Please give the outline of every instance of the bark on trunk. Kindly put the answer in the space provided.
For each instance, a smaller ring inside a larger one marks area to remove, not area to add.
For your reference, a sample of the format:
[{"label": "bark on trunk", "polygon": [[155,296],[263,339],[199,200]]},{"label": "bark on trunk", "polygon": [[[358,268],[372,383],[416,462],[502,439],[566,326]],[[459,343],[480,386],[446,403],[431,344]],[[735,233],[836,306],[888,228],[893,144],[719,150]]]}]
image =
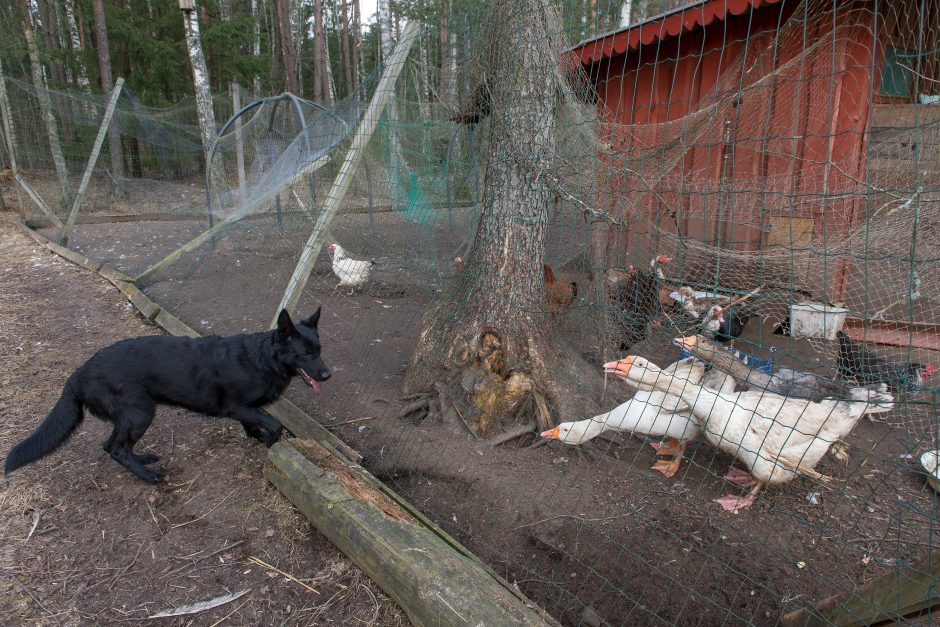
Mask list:
[{"label": "bark on trunk", "polygon": [[328,106],[332,103],[332,89],[330,71],[325,36],[323,4],[321,0],[314,0],[314,62],[316,69],[316,79],[319,83],[319,90],[323,103]]},{"label": "bark on trunk", "polygon": [[[258,0],[251,0],[251,14],[254,19],[253,27],[252,53],[255,58],[260,57],[260,47],[261,17],[258,5]],[[252,85],[254,93],[252,95],[257,98],[261,95],[260,76],[254,74]]]},{"label": "bark on trunk", "polygon": [[353,63],[350,52],[350,39],[349,34],[350,26],[348,0],[340,0],[342,7],[342,38],[341,42],[342,50],[342,59],[344,71],[344,75],[347,95],[351,94],[355,87],[354,78]]},{"label": "bark on trunk", "polygon": [[290,12],[287,0],[274,0],[274,5],[276,17],[278,36],[280,43],[282,61],[284,68],[287,91],[299,96],[300,94],[296,58],[294,51],[290,23]]},{"label": "bark on trunk", "polygon": [[633,5],[633,0],[624,0],[621,5],[620,11],[619,26],[622,28],[629,26],[631,22],[632,9]]},{"label": "bark on trunk", "polygon": [[200,36],[198,16],[197,11],[183,11],[187,47],[192,69],[197,111],[205,155],[207,155],[216,135],[214,111],[210,88],[210,77],[207,69]]},{"label": "bark on trunk", "polygon": [[418,100],[423,121],[430,119],[429,93],[429,72],[428,49],[427,36],[422,36],[419,45],[419,74],[418,79],[419,89]]},{"label": "bark on trunk", "polygon": [[491,95],[487,166],[483,184],[482,213],[472,250],[450,299],[431,310],[425,318],[422,333],[406,374],[405,394],[429,391],[439,381],[459,381],[450,392],[463,388],[474,411],[472,426],[480,434],[494,431],[522,413],[534,413],[539,427],[547,428],[559,418],[570,419],[592,414],[596,389],[603,378],[571,349],[550,336],[544,282],[543,264],[552,192],[544,175],[554,160],[556,115],[561,95],[561,81],[556,62],[563,49],[558,9],[552,0],[493,0],[490,42],[483,42],[491,57],[482,63]]},{"label": "bark on trunk", "polygon": [[75,56],[77,64],[77,82],[84,92],[90,92],[90,83],[83,56],[83,49],[79,30],[75,14],[74,0],[64,0],[64,6],[66,19],[68,27],[69,37],[71,50]]},{"label": "bark on trunk", "polygon": [[[109,93],[113,87],[108,35],[103,4],[103,0],[92,0],[92,6],[94,18],[101,87],[104,92]],[[120,134],[113,122],[108,131],[108,137],[112,179],[117,181],[124,177],[123,153]]]},{"label": "bark on trunk", "polygon": [[451,106],[455,108],[457,104],[449,101],[447,71],[447,62],[449,46],[449,26],[448,22],[450,6],[448,0],[441,0],[439,11],[440,15],[439,20],[439,51],[440,63],[439,98]]},{"label": "bark on trunk", "polygon": [[353,24],[353,48],[352,52],[353,58],[354,80],[355,85],[359,85],[362,76],[361,57],[361,29],[360,0],[353,0],[353,14],[352,18]]},{"label": "bark on trunk", "polygon": [[22,14],[22,21],[32,73],[32,80],[35,88],[40,109],[44,120],[52,158],[62,195],[63,206],[68,202],[70,194],[67,168],[62,150],[59,136],[58,125],[53,109],[41,62],[33,28],[27,0],[18,0],[17,4]]}]

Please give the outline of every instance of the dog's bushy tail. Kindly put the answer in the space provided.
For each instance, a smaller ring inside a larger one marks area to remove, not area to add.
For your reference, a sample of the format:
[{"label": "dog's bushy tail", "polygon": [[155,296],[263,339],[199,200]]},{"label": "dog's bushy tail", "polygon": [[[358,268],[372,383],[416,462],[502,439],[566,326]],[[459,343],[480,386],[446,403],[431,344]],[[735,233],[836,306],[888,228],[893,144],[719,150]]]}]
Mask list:
[{"label": "dog's bushy tail", "polygon": [[82,402],[75,393],[75,385],[71,378],[66,384],[59,400],[46,418],[32,434],[13,448],[6,458],[3,474],[7,474],[19,468],[35,461],[51,453],[61,446],[75,430],[83,418]]}]

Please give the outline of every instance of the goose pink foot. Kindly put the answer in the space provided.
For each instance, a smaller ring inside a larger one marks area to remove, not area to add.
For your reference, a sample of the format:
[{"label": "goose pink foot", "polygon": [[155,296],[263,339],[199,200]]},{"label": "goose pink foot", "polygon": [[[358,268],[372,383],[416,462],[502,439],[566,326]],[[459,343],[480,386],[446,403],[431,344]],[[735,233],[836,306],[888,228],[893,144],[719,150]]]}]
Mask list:
[{"label": "goose pink foot", "polygon": [[744,496],[728,495],[715,500],[724,510],[734,513],[741,510],[751,507],[756,500],[757,495],[763,485],[751,478],[754,482],[754,486],[750,493]]},{"label": "goose pink foot", "polygon": [[757,480],[749,473],[732,466],[724,478],[734,484],[744,487],[753,487],[758,484]]}]

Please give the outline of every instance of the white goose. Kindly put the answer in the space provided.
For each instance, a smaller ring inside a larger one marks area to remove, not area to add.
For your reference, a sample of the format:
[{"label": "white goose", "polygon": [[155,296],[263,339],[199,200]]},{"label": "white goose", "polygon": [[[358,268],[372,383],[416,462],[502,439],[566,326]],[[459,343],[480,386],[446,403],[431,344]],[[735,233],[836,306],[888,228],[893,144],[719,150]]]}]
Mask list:
[{"label": "white goose", "polygon": [[[677,396],[660,391],[638,391],[630,400],[603,414],[575,422],[564,422],[540,435],[572,445],[582,445],[606,431],[629,432],[644,435],[667,438],[662,442],[649,444],[661,456],[673,456],[671,460],[658,460],[651,468],[671,478],[678,470],[687,443],[697,438],[702,431],[691,417],[688,405]],[[688,358],[675,363],[662,370],[666,374],[672,374],[678,379],[696,383],[701,382],[706,364],[693,358]],[[712,373],[717,372],[723,378],[725,374],[713,369],[703,383],[707,386],[719,382]],[[733,387],[734,381],[729,376],[727,380]]]},{"label": "white goose", "polygon": [[643,357],[629,356],[624,359],[605,364],[605,371],[615,374],[641,390],[660,390],[677,396],[690,405],[692,414],[701,426],[709,443],[739,459],[750,469],[751,475],[732,469],[726,478],[751,490],[746,497],[728,496],[716,500],[724,509],[734,512],[751,506],[763,485],[790,481],[799,474],[822,480],[829,480],[814,469],[832,443],[845,437],[864,414],[887,412],[893,407],[893,398],[890,394],[863,389],[853,391],[851,400],[826,400],[814,402],[786,397],[761,391],[717,392],[665,373]]}]

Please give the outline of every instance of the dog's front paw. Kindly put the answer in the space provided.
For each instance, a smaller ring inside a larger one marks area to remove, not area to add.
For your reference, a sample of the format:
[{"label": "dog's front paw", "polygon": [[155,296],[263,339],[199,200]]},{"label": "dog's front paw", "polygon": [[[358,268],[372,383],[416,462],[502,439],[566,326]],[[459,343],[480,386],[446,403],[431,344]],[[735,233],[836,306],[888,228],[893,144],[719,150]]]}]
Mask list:
[{"label": "dog's front paw", "polygon": [[165,481],[165,474],[149,469],[144,469],[144,472],[140,472],[136,473],[140,478],[149,483],[159,483]]},{"label": "dog's front paw", "polygon": [[247,437],[255,439],[263,443],[265,443],[270,434],[263,428],[253,425],[243,423],[243,427]]},{"label": "dog's front paw", "polygon": [[269,433],[263,441],[266,447],[269,448],[279,441],[283,431],[283,429],[280,425],[274,432]]}]

